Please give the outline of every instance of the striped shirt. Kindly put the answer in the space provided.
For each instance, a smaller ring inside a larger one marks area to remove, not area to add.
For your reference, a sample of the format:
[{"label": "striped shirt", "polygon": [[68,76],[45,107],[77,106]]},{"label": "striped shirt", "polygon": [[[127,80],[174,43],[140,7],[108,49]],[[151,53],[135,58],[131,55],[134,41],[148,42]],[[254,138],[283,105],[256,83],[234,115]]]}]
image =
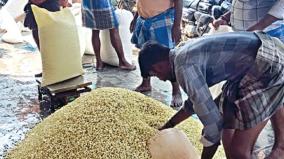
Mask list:
[{"label": "striped shirt", "polygon": [[269,14],[279,19],[283,19],[284,13],[284,0],[233,0],[232,4],[230,21],[232,26],[234,30],[238,31],[242,31],[257,23],[257,22],[267,14]]}]

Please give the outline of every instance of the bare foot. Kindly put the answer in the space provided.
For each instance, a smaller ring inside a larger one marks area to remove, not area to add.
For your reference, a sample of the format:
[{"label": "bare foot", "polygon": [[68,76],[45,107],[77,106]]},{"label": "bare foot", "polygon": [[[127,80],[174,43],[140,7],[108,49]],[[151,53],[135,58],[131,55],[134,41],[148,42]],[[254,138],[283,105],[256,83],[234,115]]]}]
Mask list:
[{"label": "bare foot", "polygon": [[102,71],[104,67],[104,63],[102,62],[97,62],[96,65],[96,70],[98,71]]},{"label": "bare foot", "polygon": [[131,71],[136,69],[136,66],[132,64],[132,65],[128,63],[127,63],[123,65],[119,65],[119,68],[123,70],[127,70]]},{"label": "bare foot", "polygon": [[173,92],[172,96],[171,107],[177,108],[178,107],[182,106],[183,102],[181,92],[179,91],[174,94]]},{"label": "bare foot", "polygon": [[151,86],[150,81],[148,78],[147,80],[143,79],[142,83],[135,89],[135,91],[140,92],[144,92],[151,91]]}]

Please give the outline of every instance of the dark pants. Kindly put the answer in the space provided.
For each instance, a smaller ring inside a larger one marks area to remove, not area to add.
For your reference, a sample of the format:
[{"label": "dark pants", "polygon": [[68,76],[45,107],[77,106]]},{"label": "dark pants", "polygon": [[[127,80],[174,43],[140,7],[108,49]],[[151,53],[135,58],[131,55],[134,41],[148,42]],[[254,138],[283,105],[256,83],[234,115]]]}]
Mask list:
[{"label": "dark pants", "polygon": [[[26,14],[26,16],[24,22],[24,26],[27,27],[32,30],[32,34],[35,41],[38,47],[39,50],[40,48],[39,41],[38,30],[36,22],[31,8],[32,3],[30,2],[28,2],[25,7],[24,10]],[[49,11],[54,11],[52,12],[58,11],[60,10],[60,6],[58,0],[48,0],[46,1],[38,6],[38,7],[46,9]]]}]

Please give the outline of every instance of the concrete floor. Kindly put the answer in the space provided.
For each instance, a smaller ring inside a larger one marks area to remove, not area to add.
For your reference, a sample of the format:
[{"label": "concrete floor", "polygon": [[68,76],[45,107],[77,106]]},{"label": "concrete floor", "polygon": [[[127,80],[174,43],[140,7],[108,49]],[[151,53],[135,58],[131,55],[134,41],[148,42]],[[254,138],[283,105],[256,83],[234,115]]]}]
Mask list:
[{"label": "concrete floor", "polygon": [[[0,121],[0,159],[4,157],[2,156],[18,142],[23,139],[26,133],[38,123],[42,120],[39,115],[39,106],[37,98],[37,85],[35,81],[34,74],[41,72],[41,62],[40,55],[31,39],[31,35],[27,35],[26,38],[29,42],[13,45],[0,42]],[[93,89],[101,87],[120,87],[132,90],[141,82],[140,72],[139,69],[130,72],[121,70],[115,67],[107,66],[103,72],[98,72],[93,68],[85,68],[85,77],[93,82],[92,87]],[[153,90],[145,94],[158,100],[168,105],[170,104],[171,98],[171,86],[169,82],[162,82],[156,78],[152,78],[152,84]],[[269,149],[273,143],[273,137],[271,127],[267,127],[266,131],[262,133],[255,148],[255,158],[263,158],[265,154],[269,153]],[[90,61],[91,56],[87,56],[84,61],[88,63]],[[133,60],[137,66],[137,54]],[[182,99],[185,99],[184,94]]]}]

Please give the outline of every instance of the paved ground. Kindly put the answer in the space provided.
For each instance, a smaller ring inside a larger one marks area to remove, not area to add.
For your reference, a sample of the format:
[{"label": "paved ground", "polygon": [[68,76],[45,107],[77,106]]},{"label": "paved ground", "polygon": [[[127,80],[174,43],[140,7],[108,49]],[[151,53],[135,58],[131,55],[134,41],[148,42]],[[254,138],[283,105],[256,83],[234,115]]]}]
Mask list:
[{"label": "paved ground", "polygon": [[[39,114],[39,106],[37,98],[37,85],[35,81],[34,74],[41,71],[41,62],[39,54],[35,48],[30,36],[29,34],[26,38],[28,42],[21,44],[13,45],[2,43],[0,41],[0,120],[0,159],[4,157],[2,156],[18,142],[23,139],[26,133],[38,123],[41,121]],[[108,67],[102,72],[98,72],[91,68],[85,69],[87,78],[93,82],[92,88],[94,89],[100,87],[121,87],[133,90],[141,81],[139,74],[139,70],[133,71],[132,72],[122,71],[113,67]],[[160,81],[156,78],[152,78],[153,88],[152,92],[146,93],[146,94],[169,105],[171,98],[171,90],[170,83]],[[263,158],[268,153],[272,143],[273,143],[273,137],[269,126],[266,131],[262,133],[255,148],[258,158]],[[135,58],[133,62],[137,61]]]}]

